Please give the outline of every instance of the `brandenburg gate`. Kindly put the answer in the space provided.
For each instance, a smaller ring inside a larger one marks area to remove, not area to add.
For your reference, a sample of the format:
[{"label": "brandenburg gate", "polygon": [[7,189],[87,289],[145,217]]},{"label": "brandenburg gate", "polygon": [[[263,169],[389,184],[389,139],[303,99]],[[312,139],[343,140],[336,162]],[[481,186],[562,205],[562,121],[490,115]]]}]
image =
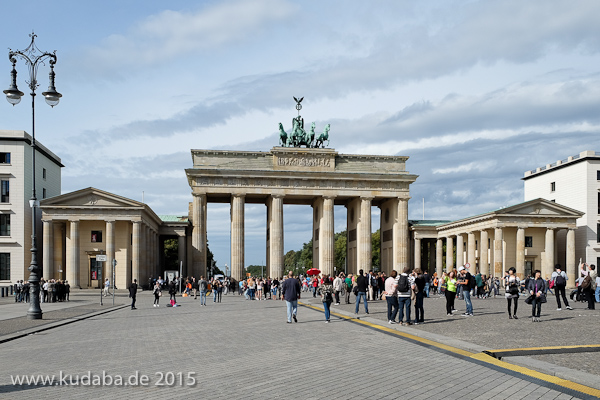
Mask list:
[{"label": "brandenburg gate", "polygon": [[408,245],[409,241],[408,214],[409,186],[418,177],[406,171],[407,156],[381,156],[340,154],[333,149],[292,147],[289,141],[282,138],[282,146],[272,148],[269,152],[192,150],[193,167],[185,170],[193,196],[192,211],[192,264],[188,274],[195,276],[206,275],[207,223],[207,202],[231,203],[231,259],[232,277],[238,280],[244,277],[244,204],[249,203],[265,204],[267,208],[266,255],[268,276],[279,277],[284,276],[284,204],[302,204],[311,206],[313,215],[313,266],[328,274],[334,273],[334,204],[347,207],[347,262],[348,272],[371,269],[371,206],[378,206],[381,211],[381,269],[387,273],[394,269],[401,271],[409,262]]}]

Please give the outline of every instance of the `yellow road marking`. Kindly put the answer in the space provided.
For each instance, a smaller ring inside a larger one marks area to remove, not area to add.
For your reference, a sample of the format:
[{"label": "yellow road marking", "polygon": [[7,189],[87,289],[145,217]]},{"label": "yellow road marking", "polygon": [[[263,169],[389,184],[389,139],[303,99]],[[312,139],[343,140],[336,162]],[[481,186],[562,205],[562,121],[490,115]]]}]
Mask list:
[{"label": "yellow road marking", "polygon": [[580,345],[558,346],[539,347],[525,348],[505,349],[489,350],[489,352],[493,353],[497,352],[518,351],[542,350],[550,350],[570,348],[600,348],[600,344],[593,344],[589,345]]},{"label": "yellow road marking", "polygon": [[[568,380],[540,372],[503,361],[498,360],[490,355],[483,353],[474,353],[427,339],[380,325],[375,324],[334,312],[330,314],[343,319],[348,320],[382,331],[398,336],[406,338],[457,354],[471,358],[531,377],[563,387],[596,397],[600,397],[600,390],[573,382]],[[322,312],[324,309],[305,303],[297,302],[306,307]],[[582,346],[556,346],[553,348],[578,347],[584,347]],[[590,347],[600,346],[600,345],[586,345]],[[545,347],[549,349],[554,347]],[[494,352],[494,349],[489,352]]]}]

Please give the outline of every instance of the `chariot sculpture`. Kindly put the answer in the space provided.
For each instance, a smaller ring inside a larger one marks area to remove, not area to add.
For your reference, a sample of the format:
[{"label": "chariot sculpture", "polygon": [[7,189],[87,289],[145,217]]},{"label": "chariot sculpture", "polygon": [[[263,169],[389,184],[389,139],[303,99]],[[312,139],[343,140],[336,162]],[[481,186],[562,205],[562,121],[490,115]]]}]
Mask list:
[{"label": "chariot sculpture", "polygon": [[303,97],[299,99],[293,97],[296,102],[296,108],[298,111],[298,116],[292,119],[292,131],[288,134],[281,123],[279,123],[279,144],[283,147],[300,147],[304,146],[307,148],[325,148],[325,141],[329,146],[329,136],[330,124],[326,125],[323,132],[317,135],[315,131],[316,127],[315,122],[312,122],[310,130],[307,133],[304,128],[304,120],[299,113],[302,107],[301,104]]}]

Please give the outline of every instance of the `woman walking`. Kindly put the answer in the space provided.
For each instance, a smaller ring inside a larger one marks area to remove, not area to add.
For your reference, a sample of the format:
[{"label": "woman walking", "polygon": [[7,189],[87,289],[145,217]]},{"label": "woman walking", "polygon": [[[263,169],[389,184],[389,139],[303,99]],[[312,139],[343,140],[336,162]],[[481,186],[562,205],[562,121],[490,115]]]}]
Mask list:
[{"label": "woman walking", "polygon": [[263,287],[264,283],[262,278],[261,277],[258,281],[257,286],[257,296],[256,294],[257,300],[262,300],[263,294]]},{"label": "woman walking", "polygon": [[[508,275],[506,275],[504,279],[505,289],[505,297],[507,300],[507,307],[508,311],[509,319],[518,319],[517,315],[520,281],[516,275],[516,269],[512,266],[508,271]],[[514,310],[511,315],[511,304],[514,300]]]},{"label": "woman walking", "polygon": [[545,284],[544,279],[541,278],[541,273],[539,270],[535,270],[535,275],[534,279],[530,279],[528,288],[530,295],[532,299],[531,303],[532,307],[532,322],[540,322],[541,304],[546,301],[545,294],[544,296]]},{"label": "woman walking", "polygon": [[327,274],[323,275],[323,281],[320,288],[321,299],[323,303],[325,314],[326,323],[330,323],[330,307],[333,300],[333,286]]},{"label": "woman walking", "polygon": [[450,271],[444,279],[446,287],[444,292],[446,300],[446,310],[448,316],[453,316],[452,312],[455,311],[454,303],[456,296],[456,292],[457,288],[456,286],[457,282],[454,271]]},{"label": "woman walking", "polygon": [[154,298],[154,303],[153,307],[159,307],[159,299],[161,295],[161,287],[159,282],[157,281],[156,280],[155,285],[153,290]]}]

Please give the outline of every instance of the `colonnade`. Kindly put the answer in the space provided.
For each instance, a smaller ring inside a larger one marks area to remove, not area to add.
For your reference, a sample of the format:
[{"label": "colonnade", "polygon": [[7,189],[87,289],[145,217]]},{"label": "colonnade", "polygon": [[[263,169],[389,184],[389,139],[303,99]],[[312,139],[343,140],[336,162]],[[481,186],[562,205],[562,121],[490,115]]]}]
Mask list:
[{"label": "colonnade", "polygon": [[[348,209],[347,231],[348,235],[347,252],[347,271],[355,273],[360,269],[367,271],[372,268],[371,223],[371,208],[373,204],[373,197],[358,197],[342,201]],[[393,269],[401,270],[408,265],[408,198],[393,198],[379,201],[379,208],[387,211],[388,219],[382,218],[382,231],[386,230],[390,233],[382,238],[382,270],[389,272]],[[320,269],[322,273],[331,275],[335,272],[334,225],[334,208],[336,197],[324,195],[314,197],[310,204],[313,209],[313,267]],[[269,195],[265,202],[267,207],[267,221],[266,244],[267,276],[280,277],[284,275],[284,219],[283,206],[286,196],[279,194]],[[230,202],[231,232],[231,276],[237,280],[245,278],[244,238],[244,209],[246,198],[245,194],[232,194]],[[203,194],[194,194],[193,204],[193,230],[192,235],[193,259],[191,275],[195,276],[206,275],[206,212],[207,196]]]},{"label": "colonnade", "polygon": [[[436,271],[440,276],[443,271],[443,244],[446,244],[445,270],[450,271],[469,262],[471,272],[479,272],[483,275],[501,277],[508,268],[515,267],[518,276],[522,278],[526,275],[526,263],[529,259],[534,269],[540,269],[544,278],[550,277],[554,269],[555,264],[560,264],[567,273],[570,284],[573,284],[576,278],[575,241],[575,228],[567,228],[566,238],[565,259],[558,259],[556,241],[556,233],[561,228],[523,226],[518,224],[514,226],[495,227],[486,229],[472,230],[450,234],[442,231],[438,231],[438,238],[434,239],[436,244],[435,259]],[[527,254],[526,240],[526,232],[532,240],[543,240],[543,246],[536,245],[537,251],[533,251]],[[421,267],[421,261],[422,239],[415,239],[415,267]],[[454,251],[456,243],[456,255]]]}]

